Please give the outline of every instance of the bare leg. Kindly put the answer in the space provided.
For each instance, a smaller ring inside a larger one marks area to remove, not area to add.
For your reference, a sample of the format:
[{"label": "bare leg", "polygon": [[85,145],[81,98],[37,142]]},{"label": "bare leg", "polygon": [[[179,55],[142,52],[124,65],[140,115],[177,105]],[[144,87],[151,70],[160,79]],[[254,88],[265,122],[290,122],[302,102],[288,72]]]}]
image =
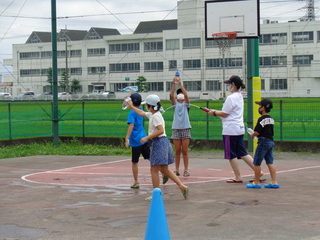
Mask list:
[{"label": "bare leg", "polygon": [[268,166],[271,178],[271,181],[273,185],[277,185],[278,183],[276,179],[276,169],[273,164],[267,164],[267,166]]},{"label": "bare leg", "polygon": [[134,183],[137,183],[138,181],[138,163],[132,163],[132,170],[134,179]]},{"label": "bare leg", "polygon": [[229,161],[235,175],[235,179],[233,180],[240,181],[242,180],[242,178],[239,167],[238,159],[236,158],[232,159],[229,160]]},{"label": "bare leg", "polygon": [[181,148],[181,140],[177,139],[174,139],[173,142],[174,142],[175,150],[175,169],[178,173],[179,171],[180,164]]},{"label": "bare leg", "polygon": [[188,171],[189,158],[188,155],[188,149],[190,141],[190,140],[188,137],[187,139],[183,139],[182,142],[182,153],[184,164],[184,170],[187,171]]},{"label": "bare leg", "polygon": [[158,165],[153,165],[155,166],[151,166],[150,170],[151,174],[152,184],[153,184],[153,188],[159,188],[160,186],[159,174],[160,168],[162,166]]},{"label": "bare leg", "polygon": [[[253,164],[253,160],[252,156],[248,155],[244,156],[242,156],[241,159],[243,159],[246,164],[255,171],[255,165]],[[263,172],[261,171],[261,167],[260,170],[260,177],[264,176],[263,175]]]},{"label": "bare leg", "polygon": [[255,176],[254,180],[255,178],[254,182],[256,185],[260,185],[261,170],[261,166],[254,165],[254,170]]},{"label": "bare leg", "polygon": [[178,185],[182,193],[186,190],[187,186],[185,186],[175,174],[172,170],[169,169],[168,165],[164,165],[160,166],[160,171],[166,176],[167,176]]}]

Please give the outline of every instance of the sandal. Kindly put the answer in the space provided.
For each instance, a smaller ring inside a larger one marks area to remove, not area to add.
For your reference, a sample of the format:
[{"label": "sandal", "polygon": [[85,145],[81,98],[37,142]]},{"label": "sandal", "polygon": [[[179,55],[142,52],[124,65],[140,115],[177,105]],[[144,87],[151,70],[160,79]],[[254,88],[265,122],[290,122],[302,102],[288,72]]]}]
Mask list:
[{"label": "sandal", "polygon": [[163,184],[166,184],[168,182],[169,178],[168,176],[163,176]]},{"label": "sandal", "polygon": [[141,188],[140,187],[140,186],[138,182],[136,182],[129,187],[135,189]]},{"label": "sandal", "polygon": [[146,201],[151,201],[152,200],[152,196],[145,198]]},{"label": "sandal", "polygon": [[184,171],[184,172],[183,176],[186,177],[190,176],[190,173],[188,171]]},{"label": "sandal", "polygon": [[187,199],[188,199],[189,192],[189,188],[187,186],[185,190],[183,193],[184,198]]},{"label": "sandal", "polygon": [[180,173],[178,171],[174,171],[174,172],[176,176],[180,176]]}]

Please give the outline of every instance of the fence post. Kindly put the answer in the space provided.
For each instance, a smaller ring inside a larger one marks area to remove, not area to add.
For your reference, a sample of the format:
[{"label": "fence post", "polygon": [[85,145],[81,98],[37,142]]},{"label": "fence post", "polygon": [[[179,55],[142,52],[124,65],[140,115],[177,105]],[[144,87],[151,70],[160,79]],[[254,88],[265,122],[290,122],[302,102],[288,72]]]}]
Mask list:
[{"label": "fence post", "polygon": [[12,137],[12,123],[11,119],[12,121],[11,116],[11,103],[8,103],[8,116],[9,130],[9,138],[11,141]]},{"label": "fence post", "polygon": [[283,141],[283,119],[282,110],[283,106],[282,103],[283,105],[283,100],[280,100],[280,141]]},{"label": "fence post", "polygon": [[85,137],[85,112],[84,111],[85,107],[85,103],[86,102],[82,101],[82,136]]}]

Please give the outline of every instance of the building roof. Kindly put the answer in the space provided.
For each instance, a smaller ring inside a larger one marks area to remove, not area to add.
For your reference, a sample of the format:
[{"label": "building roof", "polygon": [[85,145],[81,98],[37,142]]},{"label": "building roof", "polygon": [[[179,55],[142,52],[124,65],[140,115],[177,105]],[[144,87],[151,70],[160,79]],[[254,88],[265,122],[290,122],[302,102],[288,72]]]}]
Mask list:
[{"label": "building roof", "polygon": [[86,36],[88,33],[87,31],[83,30],[76,30],[62,29],[58,35],[57,37],[57,41],[65,41],[65,37],[67,37],[67,41],[76,41],[83,40]]},{"label": "building roof", "polygon": [[178,24],[177,19],[172,19],[174,20],[164,20],[152,21],[140,22],[137,28],[135,29],[134,34],[145,33],[152,33],[161,32],[165,30],[173,30],[178,29]]},{"label": "building roof", "polygon": [[103,36],[116,35],[121,35],[119,31],[117,29],[111,28],[100,28],[92,27],[89,31],[84,40],[97,39],[103,39]]},{"label": "building roof", "polygon": [[42,32],[34,31],[29,37],[26,42],[27,43],[38,43],[51,42],[51,32]]}]

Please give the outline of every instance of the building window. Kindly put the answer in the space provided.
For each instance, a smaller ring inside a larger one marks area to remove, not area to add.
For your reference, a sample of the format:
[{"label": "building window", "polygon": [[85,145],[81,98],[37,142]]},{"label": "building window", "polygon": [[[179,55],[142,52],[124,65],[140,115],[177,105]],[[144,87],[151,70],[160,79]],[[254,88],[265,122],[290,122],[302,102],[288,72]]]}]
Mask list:
[{"label": "building window", "polygon": [[292,33],[292,37],[293,43],[309,42],[313,42],[314,39],[314,35],[312,31],[308,32],[296,32]]},{"label": "building window", "polygon": [[30,39],[28,43],[39,43],[42,41],[35,35],[33,35]]},{"label": "building window", "polygon": [[45,52],[41,52],[41,58],[44,59],[52,58],[52,52],[50,51],[43,51]]},{"label": "building window", "polygon": [[30,76],[40,76],[40,71],[41,73],[40,69],[23,69],[21,70],[20,71],[20,75],[21,77]]},{"label": "building window", "polygon": [[186,90],[189,91],[201,91],[201,81],[184,81],[183,84]]},{"label": "building window", "polygon": [[160,72],[158,71],[162,72],[163,70],[163,62],[145,62],[144,66],[145,72],[150,71],[156,71]]},{"label": "building window", "polygon": [[201,39],[199,38],[190,38],[186,39],[183,39],[183,49],[190,49],[197,48],[201,48]]},{"label": "building window", "polygon": [[[189,91],[201,91],[201,81],[184,81],[183,84],[186,90]],[[172,81],[168,82],[166,82],[166,92],[170,92],[172,87]]]},{"label": "building window", "polygon": [[118,91],[122,91],[122,89],[132,84],[126,83],[111,83],[110,85],[111,89],[109,90]]},{"label": "building window", "polygon": [[287,33],[276,33],[274,34],[264,34],[259,37],[259,43],[262,44],[287,44]]},{"label": "building window", "polygon": [[38,52],[23,52],[21,53],[20,54],[20,58],[21,60],[28,59],[38,59],[40,55],[40,53]]},{"label": "building window", "polygon": [[185,70],[192,69],[192,70],[196,69],[200,69],[201,67],[201,61],[200,59],[196,59],[194,60],[183,60],[183,69]]},{"label": "building window", "polygon": [[109,66],[110,72],[139,72],[140,70],[140,63],[119,63],[117,64],[110,64]]},{"label": "building window", "polygon": [[70,71],[70,75],[82,75],[82,68],[81,67],[79,68],[71,68]]},{"label": "building window", "polygon": [[221,85],[219,80],[215,80],[211,81],[206,81],[206,90],[211,91],[220,91],[221,89]]},{"label": "building window", "polygon": [[274,56],[270,57],[260,57],[260,66],[269,66],[267,67],[274,66],[287,66],[287,56]]},{"label": "building window", "polygon": [[293,58],[293,66],[296,65],[311,65],[311,61],[313,60],[313,55],[294,55]]},{"label": "building window", "polygon": [[144,45],[144,52],[154,52],[163,51],[163,42],[145,42]]},{"label": "building window", "polygon": [[87,49],[87,53],[88,57],[93,56],[105,56],[105,48],[96,48],[94,49]]},{"label": "building window", "polygon": [[317,34],[317,41],[320,42],[320,31],[318,31]]},{"label": "building window", "polygon": [[140,51],[140,47],[139,43],[126,43],[122,44],[110,44],[109,47],[109,54],[120,53],[127,52],[125,53],[129,52],[133,53],[134,52],[138,52]]},{"label": "building window", "polygon": [[287,79],[270,79],[270,90],[287,90]]},{"label": "building window", "polygon": [[164,90],[164,86],[163,82],[149,82],[148,84],[149,86],[148,90],[151,91],[155,91],[159,92]]},{"label": "building window", "polygon": [[177,68],[177,60],[169,60],[169,71],[175,71]]},{"label": "building window", "polygon": [[106,67],[88,67],[88,74],[98,74],[105,73],[106,71]]},{"label": "building window", "polygon": [[65,58],[66,56],[66,51],[57,51],[57,57],[60,58]]},{"label": "building window", "polygon": [[261,90],[265,90],[265,79],[261,79]]},{"label": "building window", "polygon": [[88,40],[101,39],[97,33],[92,31],[91,33],[90,31],[86,39]]},{"label": "building window", "polygon": [[[225,67],[232,68],[242,67],[242,58],[226,58],[224,64],[225,62]],[[211,68],[222,68],[223,66],[223,59],[219,59],[221,58],[217,59],[207,59],[206,62],[206,68],[210,69]]]},{"label": "building window", "polygon": [[76,57],[81,57],[82,55],[82,50],[71,50],[70,52],[70,56],[71,58]]},{"label": "building window", "polygon": [[170,39],[166,40],[166,50],[176,50],[180,49],[179,39]]},{"label": "building window", "polygon": [[[205,47],[207,48],[218,47],[217,41],[213,40],[206,40],[205,43]],[[231,48],[233,46],[242,46],[243,44],[243,39],[234,39],[231,44]]]}]

